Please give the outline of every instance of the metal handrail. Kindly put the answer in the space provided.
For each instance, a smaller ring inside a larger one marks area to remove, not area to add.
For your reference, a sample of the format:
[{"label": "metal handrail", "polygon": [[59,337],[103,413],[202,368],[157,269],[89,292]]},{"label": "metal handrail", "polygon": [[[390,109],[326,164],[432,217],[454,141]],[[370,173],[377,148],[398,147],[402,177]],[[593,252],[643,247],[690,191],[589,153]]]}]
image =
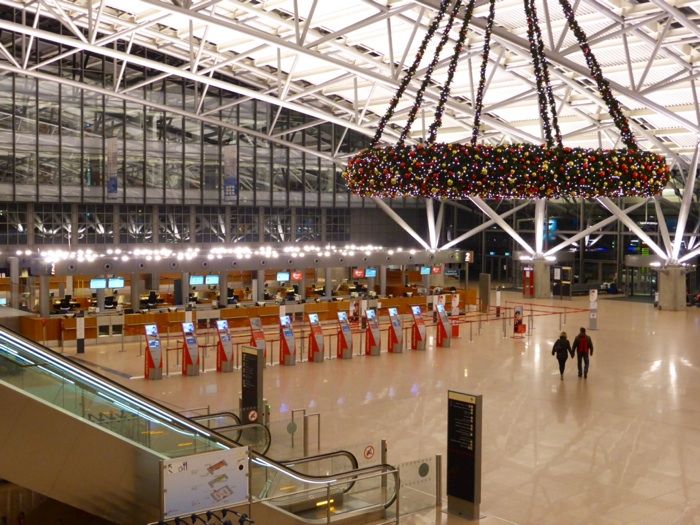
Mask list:
[{"label": "metal handrail", "polygon": [[270,431],[265,425],[258,423],[248,423],[246,424],[235,424],[212,428],[211,430],[219,434],[223,431],[227,431],[232,430],[239,433],[236,438],[230,438],[239,443],[243,431],[247,429],[261,429],[266,436],[265,444],[262,450],[256,451],[261,454],[266,454],[270,447],[272,438]]},{"label": "metal handrail", "polygon": [[288,460],[281,461],[279,462],[290,468],[297,464],[304,464],[338,456],[344,456],[349,459],[353,469],[357,469],[359,466],[356,456],[350,452],[345,450],[339,450],[337,451],[311,456]]},{"label": "metal handrail", "polygon": [[233,412],[227,411],[223,411],[221,412],[212,413],[199,416],[195,416],[188,418],[193,421],[198,422],[210,419],[215,419],[219,417],[230,417],[235,420],[237,425],[242,423],[239,416]]}]

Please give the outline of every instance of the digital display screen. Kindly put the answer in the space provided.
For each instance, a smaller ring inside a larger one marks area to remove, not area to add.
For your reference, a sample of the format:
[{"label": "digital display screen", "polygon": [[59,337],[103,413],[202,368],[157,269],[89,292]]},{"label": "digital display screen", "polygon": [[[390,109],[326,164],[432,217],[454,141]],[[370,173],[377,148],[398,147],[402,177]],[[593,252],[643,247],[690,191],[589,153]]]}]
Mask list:
[{"label": "digital display screen", "polygon": [[398,316],[398,312],[397,308],[388,308],[388,312],[390,316]]},{"label": "digital display screen", "polygon": [[283,327],[290,326],[291,324],[290,317],[287,315],[283,315],[285,316],[280,316],[280,323]]},{"label": "digital display screen", "polygon": [[339,321],[344,322],[348,322],[348,317],[346,312],[339,312],[337,313]]},{"label": "digital display screen", "polygon": [[364,278],[365,276],[365,270],[362,268],[357,268],[353,269],[352,275],[354,279]]},{"label": "digital display screen", "polygon": [[96,279],[91,279],[90,282],[90,288],[93,289],[103,289],[107,288],[107,279],[102,278],[98,278]]},{"label": "digital display screen", "polygon": [[291,273],[291,280],[294,281],[302,281],[303,279],[303,272],[301,271],[295,271]]},{"label": "digital display screen", "polygon": [[0,297],[0,306],[6,306],[7,304],[7,298],[2,297],[1,299]]},{"label": "digital display screen", "polygon": [[228,324],[227,320],[217,320],[216,323],[217,325],[217,329],[220,331],[228,331]]},{"label": "digital display screen", "polygon": [[441,313],[445,313],[445,309],[444,304],[438,304],[437,307],[437,311]]},{"label": "digital display screen", "polygon": [[152,337],[158,337],[158,332],[157,325],[146,325],[145,327],[146,335]]},{"label": "digital display screen", "polygon": [[114,278],[109,278],[108,283],[108,288],[115,289],[124,288],[125,284],[125,282],[124,278],[116,277],[112,277]]},{"label": "digital display screen", "polygon": [[203,285],[204,283],[204,276],[200,275],[193,275],[189,277],[189,285],[192,286]]},{"label": "digital display screen", "polygon": [[422,315],[421,314],[421,310],[420,306],[413,306],[411,307],[413,315],[418,316]]},{"label": "digital display screen", "polygon": [[311,324],[317,324],[319,323],[319,319],[318,314],[314,313],[310,313],[312,314],[309,314],[309,320]]},{"label": "digital display screen", "polygon": [[368,278],[376,278],[377,273],[377,269],[375,268],[367,268],[365,271],[365,277]]},{"label": "digital display screen", "polygon": [[427,267],[425,266],[420,268],[420,275],[430,275],[431,273],[431,267]]},{"label": "digital display screen", "polygon": [[368,311],[367,309],[366,315],[367,319],[374,320],[376,319],[376,312],[373,310],[369,309]]},{"label": "digital display screen", "polygon": [[183,333],[188,334],[186,335],[192,334],[196,333],[195,332],[194,324],[190,322],[184,322],[186,323],[182,323],[182,327]]},{"label": "digital display screen", "polygon": [[205,284],[207,285],[214,286],[218,286],[219,284],[219,275],[207,275],[205,278]]},{"label": "digital display screen", "polygon": [[290,273],[288,272],[278,272],[276,278],[277,282],[285,282],[290,281]]}]

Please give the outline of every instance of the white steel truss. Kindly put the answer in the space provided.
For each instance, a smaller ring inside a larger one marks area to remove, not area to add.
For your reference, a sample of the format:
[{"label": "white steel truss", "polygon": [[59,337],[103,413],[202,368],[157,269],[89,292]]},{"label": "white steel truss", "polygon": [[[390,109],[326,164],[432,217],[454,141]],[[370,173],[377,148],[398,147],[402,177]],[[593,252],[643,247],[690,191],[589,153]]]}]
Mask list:
[{"label": "white steel truss", "polygon": [[[49,80],[163,110],[257,137],[343,165],[349,153],[340,150],[349,130],[370,137],[413,58],[440,0],[348,0],[340,3],[323,0],[278,0],[253,3],[241,0],[194,0],[190,2],[93,0],[0,0],[0,10],[15,10],[21,17],[0,17],[0,75],[14,74]],[[678,210],[675,236],[659,224],[660,247],[639,228],[629,228],[646,241],[645,235],[670,262],[688,261],[698,235],[697,137],[700,132],[700,107],[697,94],[700,3],[692,0],[654,0],[642,3],[631,0],[580,0],[575,3],[577,19],[587,33],[592,46],[643,147],[664,153],[674,165],[674,178],[662,201],[653,201],[658,221]],[[498,0],[481,135],[490,143],[541,141],[534,76],[531,69],[521,0]],[[565,143],[590,147],[617,147],[620,140],[557,2],[537,2]],[[470,137],[472,107],[488,3],[477,2],[468,39],[445,113],[439,141],[462,142]],[[115,74],[106,86],[87,85],[59,75],[51,66],[82,51],[105,59]],[[193,107],[159,104],[138,96],[140,89],[168,76],[187,80],[199,95]],[[268,127],[262,131],[234,125],[226,119],[226,111],[251,98],[273,105]],[[329,122],[342,128],[340,143],[322,152],[291,141],[295,131]],[[424,111],[411,131],[410,140],[420,140],[431,118],[447,73],[448,58],[442,56],[426,94]],[[537,204],[532,212],[537,224],[534,247],[527,243],[485,202],[476,200],[477,207],[531,253],[553,252],[543,248],[541,233],[546,214],[545,204]],[[424,60],[385,134],[388,141],[394,140],[403,126],[426,64]],[[427,202],[428,240],[421,242],[437,250],[444,216],[442,204],[436,218],[431,200]],[[286,129],[279,119],[282,108],[310,116],[313,121]],[[212,87],[235,96],[217,105],[205,104],[205,96]],[[632,220],[616,204],[604,199],[599,202],[626,224]],[[44,54],[38,42],[53,42],[62,51]],[[169,56],[169,63],[144,56],[142,49]],[[149,77],[139,79],[138,69],[148,69]],[[453,45],[457,35],[456,26],[449,38]],[[56,21],[50,29],[43,21]]]}]

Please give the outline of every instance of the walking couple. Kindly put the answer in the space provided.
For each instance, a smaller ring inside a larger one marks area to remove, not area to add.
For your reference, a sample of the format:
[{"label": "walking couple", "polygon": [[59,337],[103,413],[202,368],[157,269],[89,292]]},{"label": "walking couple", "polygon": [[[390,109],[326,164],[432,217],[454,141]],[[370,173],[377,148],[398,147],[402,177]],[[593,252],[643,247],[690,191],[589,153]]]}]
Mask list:
[{"label": "walking couple", "polygon": [[560,337],[554,344],[551,355],[555,355],[559,363],[559,367],[561,380],[563,380],[565,365],[569,355],[573,358],[575,352],[577,356],[578,377],[587,378],[589,367],[589,358],[593,353],[593,346],[591,338],[586,333],[585,328],[581,327],[579,334],[574,338],[573,348],[568,339],[566,332],[561,332]]}]

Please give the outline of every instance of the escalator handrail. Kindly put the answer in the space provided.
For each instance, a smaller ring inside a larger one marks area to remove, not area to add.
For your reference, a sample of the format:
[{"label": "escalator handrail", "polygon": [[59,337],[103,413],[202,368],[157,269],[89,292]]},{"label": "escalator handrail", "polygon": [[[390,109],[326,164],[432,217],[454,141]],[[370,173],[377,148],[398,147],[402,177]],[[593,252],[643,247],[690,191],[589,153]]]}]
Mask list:
[{"label": "escalator handrail", "polygon": [[331,452],[320,454],[319,455],[303,457],[279,462],[290,468],[297,464],[303,464],[322,460],[338,456],[344,456],[349,459],[353,469],[359,469],[359,462],[354,454],[346,450],[339,450]]},{"label": "escalator handrail", "polygon": [[260,454],[251,451],[251,458],[256,459],[266,466],[271,467],[283,473],[292,475],[300,481],[313,484],[323,484],[332,483],[339,480],[343,480],[347,478],[351,479],[361,474],[374,471],[387,470],[390,472],[397,471],[392,465],[384,464],[378,464],[342,472],[331,475],[323,476],[318,476],[300,473],[285,465]]},{"label": "escalator handrail", "polygon": [[[0,326],[0,340],[3,336],[11,341],[14,337],[16,343],[24,345],[29,353],[34,353],[47,364],[55,366],[71,368],[77,371],[76,375],[82,379],[97,379],[113,390],[132,399],[136,405],[144,405],[145,408],[154,407],[180,424],[212,440],[231,448],[240,446],[240,444],[188,418],[152,399],[131,390],[111,379],[78,362],[72,360],[32,340],[5,326]],[[314,484],[327,484],[339,479],[351,479],[362,473],[368,472],[372,469],[385,468],[391,469],[398,484],[398,471],[389,465],[378,465],[366,467],[328,476],[314,476],[300,473],[262,454],[250,451],[251,460],[256,459],[265,463],[269,466],[303,482]]]},{"label": "escalator handrail", "polygon": [[223,411],[221,412],[217,412],[204,415],[189,417],[188,419],[194,421],[199,422],[203,420],[206,420],[219,417],[226,416],[230,417],[236,421],[236,424],[240,425],[242,423],[240,417],[233,412],[227,411]]},{"label": "escalator handrail", "polygon": [[150,405],[183,426],[214,441],[219,441],[224,445],[231,448],[240,446],[238,443],[208,429],[199,423],[188,418],[152,399],[136,392],[78,362],[72,360],[32,340],[5,326],[0,326],[0,339],[4,336],[9,340],[15,338],[17,342],[33,349],[45,363],[40,363],[56,366],[61,365],[65,367],[72,368],[80,372],[77,376],[83,379],[92,377],[97,379],[113,390],[132,399],[137,406],[142,405],[146,407]]},{"label": "escalator handrail", "polygon": [[[219,434],[223,431],[227,431],[231,430],[235,431],[239,431],[239,437],[235,439],[228,438],[237,443],[240,438],[240,431],[250,428],[262,428],[266,437],[266,445],[263,450],[257,452],[261,454],[266,454],[271,445],[272,436],[268,427],[259,423],[245,423],[247,424],[228,425],[220,427],[211,428],[210,430]],[[239,444],[240,447],[245,445]]]},{"label": "escalator handrail", "polygon": [[[285,474],[290,475],[303,482],[308,483],[318,484],[320,488],[337,482],[354,484],[357,481],[362,481],[359,479],[377,472],[387,475],[392,475],[394,479],[394,489],[392,495],[383,505],[384,508],[388,508],[396,501],[397,495],[397,487],[399,487],[400,481],[399,472],[397,468],[388,464],[379,464],[360,468],[328,476],[316,476],[298,473],[262,455],[251,452],[251,460],[254,457],[265,462],[270,466]],[[341,492],[345,493],[350,489],[346,489]]]}]

